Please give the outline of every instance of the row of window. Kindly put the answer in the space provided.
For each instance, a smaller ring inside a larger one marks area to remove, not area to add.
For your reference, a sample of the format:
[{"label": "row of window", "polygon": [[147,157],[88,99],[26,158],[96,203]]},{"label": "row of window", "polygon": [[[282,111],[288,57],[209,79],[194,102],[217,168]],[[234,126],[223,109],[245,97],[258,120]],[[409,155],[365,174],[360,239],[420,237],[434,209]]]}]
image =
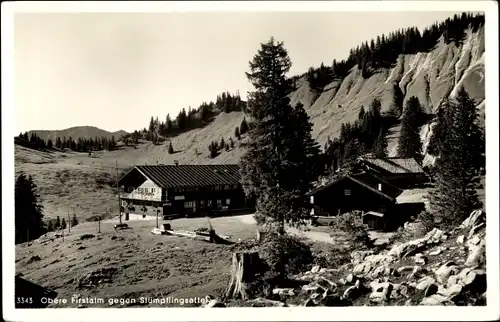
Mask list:
[{"label": "row of window", "polygon": [[[185,202],[184,203],[184,208],[195,208],[196,204],[196,202],[194,201],[187,201]],[[212,206],[212,200],[206,200],[208,201],[202,200],[200,200],[200,206],[205,206],[205,202],[208,207]],[[222,200],[218,199],[220,200],[216,200],[217,204],[218,207],[222,206]],[[225,205],[230,205],[231,200],[229,198],[225,200]]]},{"label": "row of window", "polygon": [[[213,189],[216,191],[229,190],[234,189],[238,189],[239,185],[226,185],[222,186],[215,186]],[[175,193],[191,192],[200,190],[199,189],[198,187],[190,188],[192,187],[188,188],[174,188],[173,191]],[[150,193],[155,194],[157,189],[153,188],[137,188],[136,191],[140,194],[146,194]],[[133,191],[133,187],[128,187],[128,192],[132,192]]]},{"label": "row of window", "polygon": [[137,188],[137,192],[140,194],[150,194],[148,193],[154,194],[156,193],[156,189],[154,188]]},{"label": "row of window", "polygon": [[[240,187],[237,185],[224,185],[222,186],[216,186],[212,188],[213,190],[217,191],[228,190],[237,189]],[[173,191],[175,193],[179,193],[196,191],[201,190],[197,187],[191,187],[187,188],[174,188]]]}]

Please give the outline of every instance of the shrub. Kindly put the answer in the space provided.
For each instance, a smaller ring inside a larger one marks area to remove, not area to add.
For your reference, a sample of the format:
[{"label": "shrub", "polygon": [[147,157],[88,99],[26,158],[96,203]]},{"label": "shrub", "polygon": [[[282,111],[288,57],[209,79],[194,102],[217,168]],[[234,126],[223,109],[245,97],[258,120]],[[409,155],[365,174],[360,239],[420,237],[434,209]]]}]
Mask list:
[{"label": "shrub", "polygon": [[348,235],[350,239],[355,245],[352,246],[370,246],[371,242],[367,232],[362,222],[361,213],[357,211],[353,211],[353,212],[340,215],[332,218],[332,224],[330,225],[334,230],[343,232],[347,237]]},{"label": "shrub", "polygon": [[313,256],[310,247],[299,238],[295,236],[291,236],[286,234],[282,235],[273,232],[269,232],[264,235],[259,248],[259,254],[262,260],[266,263],[270,276],[279,280],[283,280],[287,278],[289,274],[296,274],[313,262]]},{"label": "shrub", "polygon": [[423,237],[427,233],[433,229],[435,225],[434,220],[432,215],[425,211],[423,211],[409,222],[408,221],[407,228],[402,227],[398,228],[395,235],[391,238],[391,242],[401,242],[403,243],[415,239]]}]

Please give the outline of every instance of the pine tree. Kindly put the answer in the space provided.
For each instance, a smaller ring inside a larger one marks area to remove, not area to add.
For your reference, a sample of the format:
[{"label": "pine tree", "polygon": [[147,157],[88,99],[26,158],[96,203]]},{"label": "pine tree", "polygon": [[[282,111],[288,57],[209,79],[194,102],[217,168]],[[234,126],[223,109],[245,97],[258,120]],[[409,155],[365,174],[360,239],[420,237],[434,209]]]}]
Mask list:
[{"label": "pine tree", "polygon": [[230,138],[229,141],[230,141],[229,144],[231,149],[234,148],[234,142],[232,138]]},{"label": "pine tree", "polygon": [[481,171],[485,165],[485,145],[483,133],[478,123],[478,116],[474,101],[470,98],[465,90],[461,88],[457,95],[456,102],[449,105],[450,111],[446,112],[451,119],[437,126],[445,128],[446,137],[439,137],[438,152],[439,156],[436,161],[434,170],[436,185],[435,189],[430,195],[430,202],[433,213],[442,219],[442,226],[451,226],[464,220],[472,211],[481,207],[482,205],[478,198],[477,189],[481,188],[480,179]]},{"label": "pine tree", "polygon": [[155,124],[153,116],[152,115],[150,121],[149,125],[149,129],[148,127],[150,133],[152,133],[154,130]]},{"label": "pine tree", "polygon": [[373,155],[377,158],[386,158],[387,156],[387,141],[385,135],[385,131],[383,127],[381,127],[380,130],[379,134],[376,140],[375,141],[373,149]]},{"label": "pine tree", "polygon": [[225,145],[226,145],[225,142],[224,138],[222,137],[220,141],[219,147],[220,149],[224,149]]},{"label": "pine tree", "polygon": [[240,129],[240,134],[243,135],[243,134],[247,133],[248,129],[248,124],[246,120],[246,118],[244,118],[241,123],[240,127],[239,131]]},{"label": "pine tree", "polygon": [[75,212],[74,214],[71,221],[71,227],[73,227],[77,225],[78,225],[79,222],[77,217]]},{"label": "pine tree", "polygon": [[57,230],[61,228],[61,221],[59,216],[57,216],[56,219],[54,226],[55,230]]},{"label": "pine tree", "polygon": [[173,154],[174,152],[174,151],[171,141],[169,143],[168,152],[169,154]]},{"label": "pine tree", "polygon": [[358,120],[361,121],[363,120],[366,112],[365,111],[364,106],[362,106],[358,114]]},{"label": "pine tree", "polygon": [[216,142],[212,141],[209,146],[210,158],[213,158],[217,157],[218,153],[218,147]]},{"label": "pine tree", "polygon": [[403,113],[402,120],[401,134],[399,139],[398,150],[398,156],[402,158],[413,158],[419,162],[422,162],[422,145],[419,132],[422,120],[422,110],[418,98],[412,95],[407,102]]},{"label": "pine tree", "polygon": [[65,219],[64,217],[61,222],[61,229],[65,229],[67,226]]},{"label": "pine tree", "polygon": [[17,178],[15,184],[15,242],[19,243],[34,239],[46,232],[45,224],[43,221],[43,207],[38,200],[37,187],[31,176],[27,177],[22,173]]},{"label": "pine tree", "polygon": [[239,129],[238,125],[235,129],[235,136],[239,141],[241,138],[240,132]]},{"label": "pine tree", "polygon": [[[255,88],[254,92],[249,93],[249,112],[252,121],[250,125],[248,149],[241,160],[242,170],[242,183],[247,197],[255,198],[257,202],[257,209],[259,214],[256,218],[258,222],[267,224],[281,234],[285,233],[285,224],[299,225],[304,223],[310,216],[310,204],[305,192],[311,188],[311,182],[316,179],[313,172],[316,168],[316,154],[314,149],[307,144],[312,141],[307,116],[302,106],[292,107],[288,95],[293,88],[293,81],[285,76],[291,66],[291,62],[287,52],[282,42],[276,42],[272,37],[267,43],[263,43],[258,52],[250,63],[250,72],[245,74]],[[243,123],[240,129],[240,133],[244,132]]]},{"label": "pine tree", "polygon": [[47,225],[47,231],[50,232],[54,230],[53,223],[53,221],[52,220],[48,220]]}]

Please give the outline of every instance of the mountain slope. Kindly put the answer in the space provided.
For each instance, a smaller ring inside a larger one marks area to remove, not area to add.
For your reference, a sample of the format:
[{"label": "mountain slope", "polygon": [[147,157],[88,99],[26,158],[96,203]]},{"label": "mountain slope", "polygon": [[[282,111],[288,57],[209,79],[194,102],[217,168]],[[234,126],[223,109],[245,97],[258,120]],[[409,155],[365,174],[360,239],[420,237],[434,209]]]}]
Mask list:
[{"label": "mountain slope", "polygon": [[102,137],[111,138],[113,135],[117,141],[122,135],[127,134],[127,132],[120,130],[115,132],[111,132],[92,126],[79,126],[77,127],[73,127],[61,130],[33,130],[28,132],[29,136],[33,133],[39,137],[45,140],[50,139],[54,140],[58,137],[62,138],[64,137],[68,138],[71,137],[74,139],[81,137],[82,138],[87,138]]},{"label": "mountain slope", "polygon": [[[441,100],[447,96],[453,98],[460,86],[464,86],[469,94],[476,102],[483,117],[485,95],[484,84],[484,31],[481,27],[476,33],[468,32],[462,45],[458,46],[453,43],[447,44],[441,39],[430,53],[419,53],[412,55],[400,55],[394,67],[390,69],[382,69],[365,80],[361,75],[361,70],[354,67],[343,80],[336,80],[326,86],[319,95],[310,89],[305,77],[299,80],[297,84],[299,88],[291,94],[292,105],[301,102],[310,116],[313,124],[313,135],[323,146],[329,136],[334,137],[339,135],[342,123],[355,121],[362,106],[366,109],[374,98],[378,98],[382,105],[382,113],[399,112],[394,103],[395,91],[398,87],[404,96],[403,106],[412,95],[417,97],[427,113],[433,114],[438,107]],[[391,156],[395,154],[399,130],[397,126],[389,131],[389,149]],[[423,126],[422,131],[422,138],[425,146],[430,135],[428,126]]]}]

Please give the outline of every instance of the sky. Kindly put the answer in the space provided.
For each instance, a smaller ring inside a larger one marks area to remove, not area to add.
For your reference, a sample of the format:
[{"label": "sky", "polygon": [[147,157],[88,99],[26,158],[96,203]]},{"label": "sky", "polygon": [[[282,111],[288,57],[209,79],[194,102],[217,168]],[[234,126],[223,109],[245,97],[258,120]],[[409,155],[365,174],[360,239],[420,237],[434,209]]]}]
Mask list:
[{"label": "sky", "polygon": [[261,44],[271,37],[284,42],[292,62],[290,76],[303,73],[311,66],[330,65],[334,59],[341,60],[347,58],[350,49],[377,36],[402,28],[416,26],[421,30],[435,22],[444,20],[456,12],[267,12],[107,13],[16,13],[14,19],[14,72],[16,132],[32,130],[56,130],[85,125],[95,126],[110,131],[122,130],[131,131],[146,127],[152,115],[164,121],[168,112],[174,118],[181,108],[197,107],[204,101],[214,101],[219,93],[226,91],[234,93],[238,90],[243,98],[253,89],[245,76],[249,62],[257,52]]}]

